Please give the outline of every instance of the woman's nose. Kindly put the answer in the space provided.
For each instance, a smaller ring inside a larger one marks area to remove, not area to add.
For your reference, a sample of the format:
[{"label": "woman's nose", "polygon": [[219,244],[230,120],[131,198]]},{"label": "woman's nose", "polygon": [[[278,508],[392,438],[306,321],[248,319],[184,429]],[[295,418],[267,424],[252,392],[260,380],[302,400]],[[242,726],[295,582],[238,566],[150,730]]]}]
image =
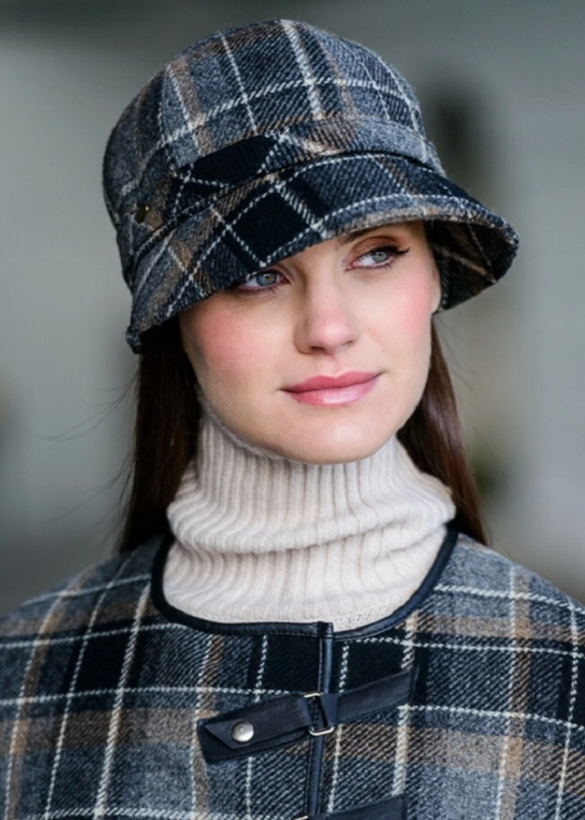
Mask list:
[{"label": "woman's nose", "polygon": [[307,286],[301,297],[300,312],[296,321],[295,341],[298,350],[306,353],[322,351],[331,354],[352,343],[358,338],[359,333],[355,307],[351,302],[348,293],[334,275],[317,275]]}]

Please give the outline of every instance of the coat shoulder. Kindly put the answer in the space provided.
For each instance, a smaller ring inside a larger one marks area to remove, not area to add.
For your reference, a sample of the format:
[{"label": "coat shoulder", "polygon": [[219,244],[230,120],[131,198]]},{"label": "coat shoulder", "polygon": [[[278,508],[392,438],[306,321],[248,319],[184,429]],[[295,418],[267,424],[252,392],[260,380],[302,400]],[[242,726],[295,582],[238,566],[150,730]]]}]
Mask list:
[{"label": "coat shoulder", "polygon": [[546,624],[550,624],[551,634],[559,635],[556,627],[561,625],[567,628],[575,641],[579,644],[578,635],[585,636],[585,606],[574,599],[534,572],[516,563],[504,556],[462,535],[458,540],[452,554],[427,603],[429,610],[444,610],[453,615],[468,616],[476,615],[484,619],[497,620],[503,619],[510,624],[528,620],[539,624],[540,635],[546,633]]},{"label": "coat shoulder", "polygon": [[157,539],[132,552],[119,555],[100,564],[92,566],[75,575],[68,578],[41,594],[23,603],[0,618],[0,650],[19,638],[29,638],[34,635],[54,635],[57,631],[73,633],[85,629],[88,623],[100,613],[100,618],[104,618],[103,607],[106,602],[113,620],[122,619],[125,607],[133,607],[138,592],[151,582],[152,565],[161,539]]}]

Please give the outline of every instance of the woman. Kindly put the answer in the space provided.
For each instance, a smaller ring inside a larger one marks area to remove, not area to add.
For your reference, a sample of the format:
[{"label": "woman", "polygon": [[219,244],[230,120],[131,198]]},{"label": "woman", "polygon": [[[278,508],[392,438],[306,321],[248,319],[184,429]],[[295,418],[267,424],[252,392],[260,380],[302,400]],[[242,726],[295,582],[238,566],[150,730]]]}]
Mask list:
[{"label": "woman", "polygon": [[187,49],[153,78],[124,112],[109,141],[104,168],[105,191],[133,301],[128,342],[141,354],[133,483],[120,557],[23,606],[4,621],[1,651],[4,767],[2,775],[6,817],[287,818],[338,816],[343,820],[410,818],[575,818],[585,815],[585,706],[582,696],[584,610],[547,583],[484,548],[480,514],[466,467],[449,378],[431,322],[433,313],[478,293],[506,273],[517,248],[513,228],[447,180],[424,132],[416,98],[401,76],[372,52],[304,24],[274,20],[213,36]]}]

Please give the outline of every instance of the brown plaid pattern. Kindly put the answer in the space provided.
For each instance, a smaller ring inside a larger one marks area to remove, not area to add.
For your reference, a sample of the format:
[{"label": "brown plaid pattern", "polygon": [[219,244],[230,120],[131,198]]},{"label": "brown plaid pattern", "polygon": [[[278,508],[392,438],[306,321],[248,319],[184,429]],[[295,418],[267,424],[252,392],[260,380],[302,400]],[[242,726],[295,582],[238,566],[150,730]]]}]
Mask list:
[{"label": "brown plaid pattern", "polygon": [[[534,575],[464,538],[449,539],[424,585],[405,607],[386,620],[351,633],[334,634],[326,624],[212,625],[180,614],[161,599],[162,552],[154,568],[154,605],[150,581],[157,543],[111,561],[22,606],[0,623],[0,792],[5,820],[68,820],[72,818],[143,818],[155,820],[293,820],[305,815],[328,814],[404,796],[409,820],[461,820],[471,818],[502,820],[578,820],[585,817],[585,609]],[[198,745],[197,721],[289,693],[347,690],[413,667],[418,671],[411,702],[338,727],[332,734],[222,763],[206,764]]]},{"label": "brown plaid pattern", "polygon": [[426,219],[442,280],[442,307],[451,307],[484,289],[505,274],[517,250],[517,236],[509,225],[445,178],[433,145],[426,139],[417,98],[399,73],[370,50],[299,22],[277,20],[219,33],[189,47],[155,75],[123,113],[110,138],[104,162],[104,189],[109,212],[116,229],[125,278],[134,298],[127,339],[135,351],[140,350],[140,334],[205,297],[311,245],[356,228],[409,220]]}]

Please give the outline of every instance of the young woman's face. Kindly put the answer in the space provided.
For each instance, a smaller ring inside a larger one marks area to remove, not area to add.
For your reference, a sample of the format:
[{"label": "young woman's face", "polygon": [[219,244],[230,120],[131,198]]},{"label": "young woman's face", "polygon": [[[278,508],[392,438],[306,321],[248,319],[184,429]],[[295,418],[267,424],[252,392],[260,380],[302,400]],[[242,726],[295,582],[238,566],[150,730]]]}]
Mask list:
[{"label": "young woman's face", "polygon": [[408,421],[420,398],[427,378],[430,354],[430,320],[440,301],[440,281],[421,223],[401,223],[350,234],[315,245],[251,277],[247,282],[211,296],[179,315],[184,347],[208,402],[228,428],[250,443],[290,459],[319,464],[355,461],[373,454]]}]

